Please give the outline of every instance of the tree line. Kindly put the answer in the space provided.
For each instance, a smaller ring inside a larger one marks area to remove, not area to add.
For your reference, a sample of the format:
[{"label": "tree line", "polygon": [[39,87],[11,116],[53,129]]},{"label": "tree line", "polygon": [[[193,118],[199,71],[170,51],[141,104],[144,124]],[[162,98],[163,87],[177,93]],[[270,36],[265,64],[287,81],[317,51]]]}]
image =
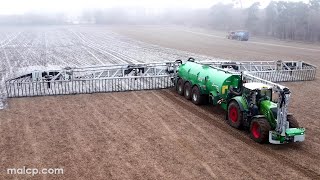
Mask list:
[{"label": "tree line", "polygon": [[267,7],[261,8],[259,2],[255,2],[249,8],[238,8],[237,6],[241,0],[233,0],[234,3],[228,4],[219,3],[210,8],[206,9],[190,10],[192,9],[170,9],[157,14],[148,13],[145,9],[126,10],[120,9],[111,9],[91,11],[84,12],[80,18],[80,21],[89,22],[96,24],[170,24],[207,27],[219,30],[228,31],[233,30],[244,29],[249,31],[253,35],[267,36],[287,40],[320,42],[320,0],[311,0],[307,3],[299,2],[277,1],[271,1]]},{"label": "tree line", "polygon": [[251,34],[257,35],[270,36],[281,39],[290,40],[320,42],[320,0],[311,0],[307,3],[299,2],[275,1],[271,1],[268,6],[263,9],[260,8],[260,2],[253,3],[249,8],[244,9],[234,8],[233,4],[226,5],[222,4],[217,4],[211,8],[211,13],[212,21],[208,23],[214,28],[222,30],[241,29],[245,29],[249,30]]},{"label": "tree line", "polygon": [[163,10],[142,8],[117,8],[97,9],[85,10],[80,14],[70,19],[65,13],[47,14],[39,14],[29,13],[21,15],[0,16],[0,24],[28,25],[41,24],[39,25],[56,24],[146,24],[169,25],[171,24],[204,27],[226,31],[244,29],[249,31],[251,35],[267,36],[287,40],[320,42],[320,0],[311,0],[307,3],[299,2],[277,1],[271,1],[268,6],[261,8],[260,3],[256,2],[247,8],[238,8],[239,4],[241,4],[241,0],[233,0],[233,3],[229,4],[218,3],[210,8],[202,9],[167,9]]}]

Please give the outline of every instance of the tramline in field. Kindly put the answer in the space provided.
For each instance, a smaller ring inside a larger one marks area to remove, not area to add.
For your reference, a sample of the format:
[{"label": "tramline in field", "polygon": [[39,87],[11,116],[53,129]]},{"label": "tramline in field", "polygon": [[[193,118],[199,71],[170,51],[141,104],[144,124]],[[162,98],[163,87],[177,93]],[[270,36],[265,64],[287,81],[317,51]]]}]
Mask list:
[{"label": "tramline in field", "polygon": [[[300,128],[296,120],[287,112],[287,108],[290,96],[290,89],[273,82],[314,80],[316,73],[316,67],[310,64],[299,61],[284,62],[282,61],[261,61],[263,62],[251,61],[236,62],[228,61],[215,61],[195,62],[194,58],[190,58],[185,64],[180,60],[173,62],[128,64],[118,65],[96,66],[77,68],[65,67],[67,68],[51,67],[30,67],[17,72],[23,72],[22,74],[16,73],[16,76],[5,81],[6,96],[10,98],[55,95],[79,94],[92,93],[158,89],[169,88],[176,86],[178,93],[193,101],[192,102],[199,105],[203,102],[209,102],[215,105],[221,105],[227,112],[227,119],[229,124],[236,128],[246,127],[250,130],[252,139],[261,143],[268,141],[275,144],[279,144],[291,142],[299,142],[304,140],[304,129]],[[277,100],[273,100],[275,96]]]}]

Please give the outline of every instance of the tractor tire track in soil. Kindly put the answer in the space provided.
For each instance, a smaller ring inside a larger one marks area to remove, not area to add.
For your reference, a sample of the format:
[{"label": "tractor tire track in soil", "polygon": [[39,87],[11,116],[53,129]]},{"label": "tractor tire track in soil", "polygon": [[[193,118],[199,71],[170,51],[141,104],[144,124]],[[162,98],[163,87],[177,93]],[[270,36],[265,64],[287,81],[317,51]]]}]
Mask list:
[{"label": "tractor tire track in soil", "polygon": [[[199,108],[198,108],[189,101],[184,100],[186,101],[181,100],[182,96],[180,96],[177,94],[173,94],[174,92],[166,90],[161,90],[161,94],[177,104],[181,106],[181,108],[187,109],[190,113],[191,112],[200,118],[213,124],[214,126],[231,135],[235,138],[243,142],[254,149],[267,155],[273,158],[277,161],[302,173],[307,177],[311,178],[312,179],[320,179],[320,173],[303,166],[297,163],[283,155],[277,153],[273,150],[265,145],[261,145],[254,142],[249,138],[245,137],[244,133],[238,130],[234,129],[227,125],[228,124],[224,121],[217,121],[207,114],[212,114],[212,109],[209,113],[208,108],[206,108],[205,113],[203,111],[199,111]],[[225,119],[222,114],[221,119]],[[224,114],[225,112],[221,113]]]}]

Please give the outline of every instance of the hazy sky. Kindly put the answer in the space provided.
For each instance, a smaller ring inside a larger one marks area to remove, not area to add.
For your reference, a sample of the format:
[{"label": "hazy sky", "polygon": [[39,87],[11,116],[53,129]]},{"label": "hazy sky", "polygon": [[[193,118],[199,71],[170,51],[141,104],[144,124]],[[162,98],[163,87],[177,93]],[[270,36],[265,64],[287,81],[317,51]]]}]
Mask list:
[{"label": "hazy sky", "polygon": [[[82,9],[95,8],[120,7],[134,7],[157,8],[171,8],[169,7],[178,8],[207,8],[219,2],[228,3],[232,2],[232,0],[0,0],[0,14],[22,14],[28,12],[62,12],[60,11],[73,13],[81,11]],[[259,0],[242,0],[244,7],[248,7],[254,2]],[[266,6],[271,0],[260,0],[261,6]],[[308,0],[289,0],[292,1],[301,1],[308,2]]]}]

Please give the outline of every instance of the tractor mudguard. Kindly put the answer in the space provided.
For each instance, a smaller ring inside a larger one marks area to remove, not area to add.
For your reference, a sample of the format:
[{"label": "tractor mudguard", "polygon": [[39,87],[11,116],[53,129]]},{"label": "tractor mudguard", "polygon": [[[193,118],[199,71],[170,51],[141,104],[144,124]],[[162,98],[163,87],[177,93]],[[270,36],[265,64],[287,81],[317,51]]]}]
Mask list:
[{"label": "tractor mudguard", "polygon": [[239,105],[240,110],[243,111],[248,111],[248,107],[247,102],[242,96],[236,96],[234,97],[228,101],[227,107],[231,101],[236,101]]},{"label": "tractor mudguard", "polygon": [[[248,112],[248,108],[247,101],[241,96],[236,96],[234,97],[227,102],[226,106],[226,110],[228,110],[229,103],[232,101],[236,101],[238,104],[241,112],[243,113],[244,117],[244,121],[247,121],[247,115],[246,115],[247,113],[245,112]],[[228,118],[228,113],[226,113],[226,121]],[[245,125],[246,127],[246,124]]]}]

